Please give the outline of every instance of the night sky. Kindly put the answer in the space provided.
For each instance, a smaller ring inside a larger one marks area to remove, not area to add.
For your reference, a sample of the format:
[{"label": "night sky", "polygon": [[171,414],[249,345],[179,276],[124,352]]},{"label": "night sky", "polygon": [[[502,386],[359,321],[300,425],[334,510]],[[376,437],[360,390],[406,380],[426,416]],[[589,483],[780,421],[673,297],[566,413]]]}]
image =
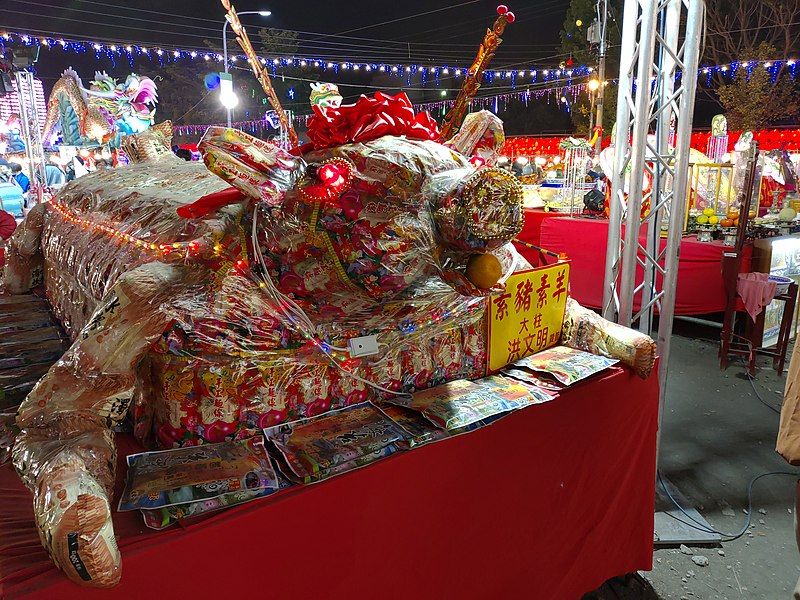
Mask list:
[{"label": "night sky", "polygon": [[[271,10],[272,16],[265,18],[256,15],[241,17],[255,43],[257,29],[262,26],[301,31],[298,55],[309,55],[336,61],[355,59],[422,64],[448,64],[469,66],[485,30],[494,20],[497,0],[341,0],[337,1],[257,0],[233,0],[238,11]],[[218,0],[0,0],[0,29],[46,35],[155,46],[160,45],[203,49],[206,39],[220,45],[224,10]],[[505,30],[504,41],[490,69],[552,68],[565,58],[558,56],[559,33],[569,2],[565,0],[513,0],[508,3],[518,19]],[[81,56],[55,49],[43,49],[36,70],[48,89],[66,67],[73,66],[87,83],[96,69],[105,70],[122,79],[132,70],[126,59],[118,58],[115,64],[105,56],[97,60],[94,53]],[[347,101],[353,101],[358,94],[371,91],[369,87],[402,86],[400,79],[362,72],[327,78],[334,82],[352,84],[340,88]],[[134,63],[134,71],[150,74],[158,71],[158,63],[147,58]],[[420,91],[410,95],[414,101],[439,99],[435,86],[429,81],[431,92]],[[296,98],[307,104],[307,83],[302,83]],[[212,63],[207,71],[219,70],[219,63]],[[461,80],[448,83],[446,87],[457,88]],[[349,37],[327,37],[314,34],[335,34]],[[304,77],[317,79],[312,71]],[[229,37],[229,49],[236,43]],[[432,14],[405,18],[427,12]]]}]

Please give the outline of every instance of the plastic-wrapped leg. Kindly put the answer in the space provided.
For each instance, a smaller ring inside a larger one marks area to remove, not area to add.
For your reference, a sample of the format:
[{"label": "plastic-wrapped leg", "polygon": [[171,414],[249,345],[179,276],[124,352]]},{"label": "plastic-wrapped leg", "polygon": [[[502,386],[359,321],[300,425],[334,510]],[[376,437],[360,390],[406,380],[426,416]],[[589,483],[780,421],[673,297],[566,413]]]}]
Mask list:
[{"label": "plastic-wrapped leg", "polygon": [[179,266],[149,263],[125,274],[103,300],[70,349],[48,372],[30,393],[19,409],[17,421],[21,431],[13,451],[14,464],[26,484],[33,491],[35,514],[42,541],[57,565],[75,582],[97,587],[111,587],[118,582],[121,571],[119,554],[114,538],[110,506],[114,475],[115,447],[110,427],[124,418],[130,400],[136,366],[171,321],[170,304],[182,287],[194,280],[194,274]]}]

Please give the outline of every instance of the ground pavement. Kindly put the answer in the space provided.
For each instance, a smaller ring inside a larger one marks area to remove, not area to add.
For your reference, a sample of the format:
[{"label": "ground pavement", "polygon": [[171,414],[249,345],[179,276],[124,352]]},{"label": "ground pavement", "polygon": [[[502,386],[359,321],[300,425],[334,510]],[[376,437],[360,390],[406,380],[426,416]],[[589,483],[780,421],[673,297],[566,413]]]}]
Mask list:
[{"label": "ground pavement", "polygon": [[[748,483],[754,476],[771,471],[796,471],[774,452],[778,416],[785,380],[769,368],[769,360],[760,358],[761,368],[751,384],[740,365],[734,364],[725,372],[718,369],[716,331],[703,331],[684,322],[675,324],[678,335],[673,336],[668,387],[661,438],[660,467],[664,475],[687,497],[715,529],[734,534],[743,528],[746,517]],[[752,524],[746,535],[713,548],[662,549],[655,551],[654,571],[642,574],[646,581],[629,585],[636,595],[622,594],[607,597],[675,600],[688,599],[790,599],[800,572],[800,557],[794,539],[793,517],[795,478],[781,475],[762,478],[754,484]]]}]

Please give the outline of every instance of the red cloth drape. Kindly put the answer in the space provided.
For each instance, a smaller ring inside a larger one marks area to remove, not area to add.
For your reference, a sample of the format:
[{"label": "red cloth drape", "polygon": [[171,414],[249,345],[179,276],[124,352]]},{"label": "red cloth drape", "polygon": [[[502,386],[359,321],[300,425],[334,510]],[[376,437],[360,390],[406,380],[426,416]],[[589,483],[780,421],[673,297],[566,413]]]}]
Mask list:
[{"label": "red cloth drape", "polygon": [[[652,568],[655,454],[658,407],[657,377],[642,380],[620,368],[577,385],[552,402],[522,410],[478,431],[396,455],[365,468],[311,486],[301,487],[216,514],[203,522],[156,532],[145,529],[137,513],[114,513],[114,522],[123,558],[122,583],[112,590],[92,590],[72,584],[52,566],[34,528],[30,496],[8,464],[0,469],[0,597],[94,600],[104,598],[232,598],[259,595],[271,598],[320,599],[421,598],[576,600],[615,575]],[[121,436],[120,458],[134,450],[128,437]]]},{"label": "red cloth drape", "polygon": [[437,122],[426,112],[415,113],[412,104],[404,92],[393,96],[377,91],[373,97],[361,96],[355,104],[324,108],[314,105],[312,109],[314,113],[308,120],[307,134],[314,148],[319,149],[332,147],[348,143],[365,142],[387,135],[399,136],[404,135],[409,138],[423,140],[438,140],[440,136]]},{"label": "red cloth drape", "polygon": [[525,218],[523,228],[517,238],[533,245],[541,247],[540,240],[540,232],[542,223],[545,219],[569,216],[568,213],[563,213],[552,211],[546,211],[542,209],[525,209],[524,214]]},{"label": "red cloth drape", "polygon": [[5,240],[9,239],[16,229],[17,225],[15,217],[10,213],[0,209],[0,240]]},{"label": "red cloth drape", "polygon": [[[570,274],[570,290],[573,297],[583,305],[595,308],[602,307],[603,285],[608,228],[608,221],[603,219],[559,218],[561,219],[543,219],[539,233],[541,246],[551,251],[566,253],[573,265]],[[722,254],[731,248],[725,246],[719,241],[706,243],[698,242],[695,236],[687,236],[681,241],[675,308],[675,315],[695,315],[724,311],[726,300],[725,288],[721,270]],[[752,253],[752,247],[746,245],[742,263],[742,272],[749,272]],[[529,251],[521,245],[518,248],[524,257]],[[639,300],[635,299],[635,309],[639,309]],[[639,268],[637,276],[640,282],[642,273]],[[529,241],[521,235],[520,240]],[[665,242],[662,238],[662,249]]]}]

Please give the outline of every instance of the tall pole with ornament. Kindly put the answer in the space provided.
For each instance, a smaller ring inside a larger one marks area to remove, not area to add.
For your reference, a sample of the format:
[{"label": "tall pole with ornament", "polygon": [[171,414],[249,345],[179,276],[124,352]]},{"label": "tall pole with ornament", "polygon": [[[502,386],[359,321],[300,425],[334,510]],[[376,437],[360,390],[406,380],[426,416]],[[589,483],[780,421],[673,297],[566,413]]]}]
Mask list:
[{"label": "tall pole with ornament", "polygon": [[237,12],[229,0],[220,0],[226,11],[226,19],[230,24],[240,46],[244,52],[250,66],[265,93],[277,116],[281,125],[281,129],[286,132],[289,142],[293,146],[298,145],[298,137],[291,121],[282,106],[272,85],[271,80],[266,70],[259,60],[254,50],[247,33],[240,21]]},{"label": "tall pole with ornament", "polygon": [[485,68],[489,64],[502,41],[501,37],[507,24],[515,22],[515,15],[504,5],[498,5],[497,10],[498,16],[492,28],[487,30],[484,38],[479,47],[477,55],[467,74],[453,106],[444,118],[441,131],[442,139],[448,140],[457,133],[464,119],[470,103],[480,87]]}]

